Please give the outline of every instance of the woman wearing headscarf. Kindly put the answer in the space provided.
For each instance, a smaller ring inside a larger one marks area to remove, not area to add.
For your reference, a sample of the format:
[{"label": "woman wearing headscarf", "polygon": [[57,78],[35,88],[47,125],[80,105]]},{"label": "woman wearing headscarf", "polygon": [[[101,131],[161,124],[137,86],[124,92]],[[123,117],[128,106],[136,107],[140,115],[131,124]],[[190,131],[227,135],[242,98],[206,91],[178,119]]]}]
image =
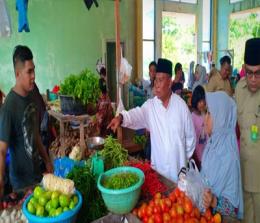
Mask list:
[{"label": "woman wearing headscarf", "polygon": [[194,81],[194,66],[195,62],[193,60],[190,64],[189,69],[188,84],[188,89],[191,90],[192,90],[192,88]]},{"label": "woman wearing headscarf", "polygon": [[232,217],[238,219],[243,219],[243,203],[240,164],[239,154],[238,152],[235,129],[237,118],[236,105],[233,99],[224,92],[219,91],[212,93],[206,93],[206,100],[208,108],[208,112],[205,117],[205,130],[209,137],[203,153],[202,162],[202,167],[201,172],[208,183],[210,188],[205,190],[203,198],[205,208],[211,207],[222,215]]},{"label": "woman wearing headscarf", "polygon": [[202,85],[206,84],[207,80],[207,76],[205,67],[201,65],[197,64],[195,69],[195,73],[194,76],[195,80],[192,87],[192,91],[194,91],[195,88],[199,85],[204,86]]}]

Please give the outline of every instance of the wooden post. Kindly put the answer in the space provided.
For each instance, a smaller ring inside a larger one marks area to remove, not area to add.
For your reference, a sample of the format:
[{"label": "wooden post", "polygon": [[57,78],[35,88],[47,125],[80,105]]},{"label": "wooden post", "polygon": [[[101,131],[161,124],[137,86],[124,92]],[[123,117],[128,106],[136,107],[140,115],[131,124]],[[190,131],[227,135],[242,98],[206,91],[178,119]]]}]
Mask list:
[{"label": "wooden post", "polygon": [[[121,89],[119,81],[119,77],[121,58],[121,52],[120,35],[120,17],[119,4],[119,0],[115,0],[115,27],[116,45],[116,71],[117,79],[116,77],[117,83],[117,107],[119,103],[119,94],[121,95],[122,92],[118,92],[122,90]],[[117,130],[117,137],[122,144],[123,137],[122,134],[122,129],[120,126]]]},{"label": "wooden post", "polygon": [[115,28],[116,46],[116,66],[117,84],[117,106],[119,102],[119,74],[120,68],[121,56],[120,39],[120,17],[119,4],[119,0],[115,0]]}]

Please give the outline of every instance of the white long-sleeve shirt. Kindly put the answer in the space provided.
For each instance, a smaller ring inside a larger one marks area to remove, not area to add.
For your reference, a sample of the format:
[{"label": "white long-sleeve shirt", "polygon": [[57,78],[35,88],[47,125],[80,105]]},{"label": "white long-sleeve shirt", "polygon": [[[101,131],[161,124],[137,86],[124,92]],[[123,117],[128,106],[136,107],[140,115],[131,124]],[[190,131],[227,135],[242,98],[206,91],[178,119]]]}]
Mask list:
[{"label": "white long-sleeve shirt", "polygon": [[122,126],[134,129],[140,129],[145,128],[150,131],[151,141],[151,161],[152,167],[162,175],[175,182],[177,182],[180,169],[185,166],[187,161],[192,155],[195,148],[196,140],[196,136],[190,112],[184,101],[176,94],[172,93],[167,109],[164,107],[162,101],[156,97],[152,99],[147,100],[141,107],[137,107],[130,110],[122,112],[123,118]]}]

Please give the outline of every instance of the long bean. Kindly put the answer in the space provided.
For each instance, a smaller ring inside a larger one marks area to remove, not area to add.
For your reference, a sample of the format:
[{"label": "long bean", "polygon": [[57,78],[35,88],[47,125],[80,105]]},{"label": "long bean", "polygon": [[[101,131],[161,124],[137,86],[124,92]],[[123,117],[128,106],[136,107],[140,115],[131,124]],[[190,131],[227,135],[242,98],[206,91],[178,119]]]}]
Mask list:
[{"label": "long bean", "polygon": [[109,169],[121,166],[126,162],[128,155],[128,151],[122,147],[122,146],[118,141],[117,139],[112,138],[112,136],[110,136],[105,139],[104,149],[98,153],[103,157],[105,164],[106,171],[108,169]]}]

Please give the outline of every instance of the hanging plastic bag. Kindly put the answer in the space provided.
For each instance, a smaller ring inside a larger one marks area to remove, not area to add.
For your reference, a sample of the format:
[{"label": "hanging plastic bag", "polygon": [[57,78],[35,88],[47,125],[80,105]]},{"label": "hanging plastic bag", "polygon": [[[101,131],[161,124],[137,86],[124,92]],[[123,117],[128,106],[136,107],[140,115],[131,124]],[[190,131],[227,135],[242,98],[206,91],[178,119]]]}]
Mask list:
[{"label": "hanging plastic bag", "polygon": [[179,174],[178,186],[180,190],[184,191],[187,196],[192,200],[193,204],[197,206],[201,212],[205,212],[205,209],[203,205],[203,197],[204,189],[208,187],[204,179],[201,175],[196,165],[194,160],[190,160],[188,168],[182,168]]},{"label": "hanging plastic bag", "polygon": [[7,11],[7,6],[6,8],[5,2],[4,0],[0,0],[0,37],[9,37],[11,33],[10,23]]},{"label": "hanging plastic bag", "polygon": [[122,48],[121,50],[121,60],[119,74],[119,83],[123,85],[128,82],[131,76],[132,68],[132,66],[128,63],[127,59],[125,59],[122,55]]}]

